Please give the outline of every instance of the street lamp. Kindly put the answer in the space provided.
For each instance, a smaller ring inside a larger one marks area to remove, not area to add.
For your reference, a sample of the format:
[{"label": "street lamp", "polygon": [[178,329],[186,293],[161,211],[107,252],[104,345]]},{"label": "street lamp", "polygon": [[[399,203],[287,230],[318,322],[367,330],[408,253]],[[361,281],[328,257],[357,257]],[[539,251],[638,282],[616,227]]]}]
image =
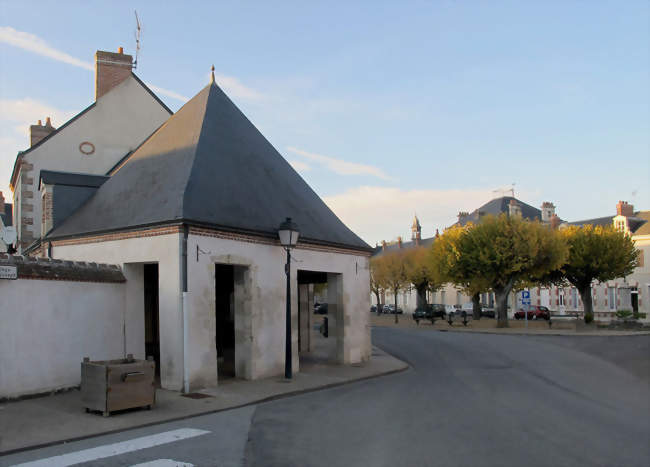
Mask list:
[{"label": "street lamp", "polygon": [[298,226],[288,216],[285,221],[281,223],[278,229],[278,234],[281,245],[287,250],[287,261],[285,266],[286,280],[286,327],[285,350],[285,378],[292,379],[292,358],[291,335],[291,306],[290,283],[290,262],[291,258],[290,251],[296,245],[299,235]]}]

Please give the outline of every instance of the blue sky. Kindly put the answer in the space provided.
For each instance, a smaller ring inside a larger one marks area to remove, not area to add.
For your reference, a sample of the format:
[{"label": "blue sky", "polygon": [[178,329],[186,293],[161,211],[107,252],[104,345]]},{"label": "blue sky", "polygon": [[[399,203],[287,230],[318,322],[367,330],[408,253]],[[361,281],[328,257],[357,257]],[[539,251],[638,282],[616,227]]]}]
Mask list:
[{"label": "blue sky", "polygon": [[649,2],[499,2],[477,1],[455,2],[185,2],[161,6],[159,2],[0,2],[0,190],[6,191],[16,151],[28,146],[27,125],[52,113],[56,127],[94,100],[93,72],[87,69],[96,49],[134,51],[134,8],[143,22],[142,52],[136,74],[159,90],[160,97],[175,111],[207,83],[210,67],[214,62],[219,83],[261,131],[351,228],[370,243],[407,235],[414,212],[419,215],[425,237],[453,222],[458,211],[471,211],[492,198],[495,190],[515,185],[516,197],[537,207],[544,201],[553,201],[561,218],[575,220],[612,214],[619,198],[650,210],[650,29]]}]

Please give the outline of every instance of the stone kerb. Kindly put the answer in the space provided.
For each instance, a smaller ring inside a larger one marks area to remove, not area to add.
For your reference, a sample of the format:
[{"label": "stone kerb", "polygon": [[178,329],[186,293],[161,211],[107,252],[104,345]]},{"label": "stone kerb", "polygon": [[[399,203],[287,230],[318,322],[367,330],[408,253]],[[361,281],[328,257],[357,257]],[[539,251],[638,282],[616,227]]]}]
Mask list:
[{"label": "stone kerb", "polygon": [[41,258],[0,253],[0,266],[17,266],[18,279],[33,279],[66,281],[89,282],[121,283],[127,282],[120,267],[116,265],[84,262],[45,258]]}]

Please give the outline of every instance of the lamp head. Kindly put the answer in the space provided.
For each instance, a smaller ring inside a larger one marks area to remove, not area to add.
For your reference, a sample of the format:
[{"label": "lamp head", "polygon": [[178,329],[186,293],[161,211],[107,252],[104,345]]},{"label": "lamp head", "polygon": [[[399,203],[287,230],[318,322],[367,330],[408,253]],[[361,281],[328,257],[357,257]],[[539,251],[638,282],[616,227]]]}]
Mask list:
[{"label": "lamp head", "polygon": [[278,233],[280,241],[283,247],[288,248],[292,248],[296,245],[299,235],[298,226],[292,221],[290,217],[287,217],[286,220],[281,223],[278,229]]}]

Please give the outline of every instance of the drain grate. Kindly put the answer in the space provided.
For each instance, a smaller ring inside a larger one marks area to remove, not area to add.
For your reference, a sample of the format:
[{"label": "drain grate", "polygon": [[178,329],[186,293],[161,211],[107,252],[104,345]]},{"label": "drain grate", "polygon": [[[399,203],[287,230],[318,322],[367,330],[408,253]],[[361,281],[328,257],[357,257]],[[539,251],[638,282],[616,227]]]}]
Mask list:
[{"label": "drain grate", "polygon": [[198,399],[215,397],[207,394],[206,394],[194,392],[195,393],[190,393],[182,394],[183,397],[191,398],[192,399]]}]

